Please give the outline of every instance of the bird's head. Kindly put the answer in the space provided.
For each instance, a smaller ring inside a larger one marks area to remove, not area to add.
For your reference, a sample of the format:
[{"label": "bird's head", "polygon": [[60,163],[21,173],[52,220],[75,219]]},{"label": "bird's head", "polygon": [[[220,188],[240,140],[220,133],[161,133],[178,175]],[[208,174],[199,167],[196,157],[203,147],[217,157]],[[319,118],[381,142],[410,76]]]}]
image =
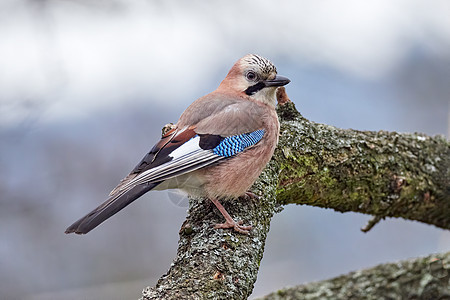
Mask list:
[{"label": "bird's head", "polygon": [[276,89],[289,83],[289,79],[285,77],[277,75],[277,71],[272,62],[265,58],[255,54],[248,54],[237,61],[231,69],[228,74],[219,87],[219,89],[231,91],[246,95],[255,100],[275,106],[276,102]]}]

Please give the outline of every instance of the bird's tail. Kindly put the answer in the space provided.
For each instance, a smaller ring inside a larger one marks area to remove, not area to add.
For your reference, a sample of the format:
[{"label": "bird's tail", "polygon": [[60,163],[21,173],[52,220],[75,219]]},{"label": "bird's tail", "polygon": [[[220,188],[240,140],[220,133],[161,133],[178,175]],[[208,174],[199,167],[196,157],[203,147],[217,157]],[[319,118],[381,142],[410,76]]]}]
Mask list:
[{"label": "bird's tail", "polygon": [[107,219],[115,214],[138,198],[152,189],[160,183],[153,183],[138,185],[127,191],[111,197],[106,201],[85,216],[80,219],[67,228],[65,232],[66,234],[70,233],[83,234],[87,233],[99,225]]}]

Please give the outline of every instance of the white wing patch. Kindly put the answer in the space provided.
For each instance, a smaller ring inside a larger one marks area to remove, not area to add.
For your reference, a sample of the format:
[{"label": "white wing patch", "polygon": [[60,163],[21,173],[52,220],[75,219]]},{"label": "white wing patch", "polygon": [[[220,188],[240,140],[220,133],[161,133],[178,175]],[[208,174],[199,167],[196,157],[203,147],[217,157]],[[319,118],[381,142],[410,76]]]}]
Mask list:
[{"label": "white wing patch", "polygon": [[192,138],[181,146],[177,148],[169,154],[169,156],[175,159],[190,153],[196,150],[200,149],[199,144],[200,138],[197,134],[196,136]]},{"label": "white wing patch", "polygon": [[152,182],[162,181],[190,172],[211,164],[225,158],[216,154],[214,154],[212,150],[204,150],[199,147],[200,136],[195,136],[181,146],[176,149],[169,154],[173,159],[161,165],[145,171],[138,175],[119,189],[124,190],[129,189],[137,185]]}]

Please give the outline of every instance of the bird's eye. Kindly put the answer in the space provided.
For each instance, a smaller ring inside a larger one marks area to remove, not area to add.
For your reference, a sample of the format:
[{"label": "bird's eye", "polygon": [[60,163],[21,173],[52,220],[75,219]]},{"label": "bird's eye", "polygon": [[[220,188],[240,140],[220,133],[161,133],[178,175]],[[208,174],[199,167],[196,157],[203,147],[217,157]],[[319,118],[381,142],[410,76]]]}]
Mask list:
[{"label": "bird's eye", "polygon": [[250,81],[255,81],[257,78],[257,76],[255,72],[251,71],[250,71],[246,73],[246,78]]}]

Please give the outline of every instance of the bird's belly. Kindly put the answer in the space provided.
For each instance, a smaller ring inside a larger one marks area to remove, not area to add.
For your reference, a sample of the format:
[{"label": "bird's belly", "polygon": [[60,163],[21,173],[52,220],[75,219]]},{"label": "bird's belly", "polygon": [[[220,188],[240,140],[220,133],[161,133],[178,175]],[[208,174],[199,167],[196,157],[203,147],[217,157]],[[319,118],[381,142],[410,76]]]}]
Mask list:
[{"label": "bird's belly", "polygon": [[236,198],[243,195],[251,186],[258,177],[270,159],[273,153],[274,147],[255,147],[215,166],[208,167],[198,171],[205,182],[202,188],[204,195],[210,198]]}]

